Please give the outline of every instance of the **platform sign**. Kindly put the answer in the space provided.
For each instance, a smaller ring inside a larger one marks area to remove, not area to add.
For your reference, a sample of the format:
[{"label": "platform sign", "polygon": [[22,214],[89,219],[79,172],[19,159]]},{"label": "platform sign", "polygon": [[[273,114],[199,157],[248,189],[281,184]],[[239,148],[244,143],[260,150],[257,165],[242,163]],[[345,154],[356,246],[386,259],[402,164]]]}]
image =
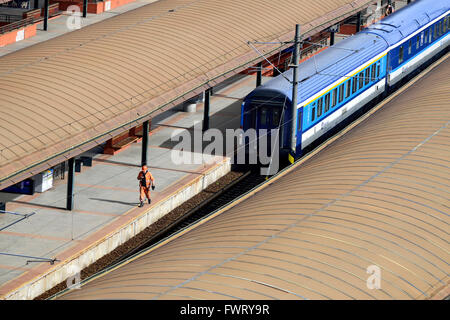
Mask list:
[{"label": "platform sign", "polygon": [[111,8],[111,1],[106,1],[104,4],[104,11],[109,11]]},{"label": "platform sign", "polygon": [[53,187],[53,169],[51,169],[43,172],[35,176],[35,180],[36,186],[35,188],[36,192],[44,192]]},{"label": "platform sign", "polygon": [[16,42],[23,40],[24,38],[25,29],[20,29],[22,30],[18,30],[17,33],[16,38]]}]

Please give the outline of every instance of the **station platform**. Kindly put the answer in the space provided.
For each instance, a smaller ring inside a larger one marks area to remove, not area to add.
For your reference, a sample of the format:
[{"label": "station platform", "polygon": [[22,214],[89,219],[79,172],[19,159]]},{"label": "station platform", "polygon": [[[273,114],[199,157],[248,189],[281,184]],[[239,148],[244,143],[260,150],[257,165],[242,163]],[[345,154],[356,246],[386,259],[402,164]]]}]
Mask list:
[{"label": "station platform", "polygon": [[[68,27],[72,24],[67,22],[71,17],[66,11],[62,14],[48,20],[48,31],[43,31],[43,22],[37,23],[35,27],[36,31],[36,34],[29,38],[25,36],[25,39],[0,47],[0,57],[7,54],[14,52],[41,42],[43,42],[67,33],[74,31]],[[88,13],[86,18],[81,17],[81,28],[85,27],[112,17],[135,9],[159,0],[137,0],[98,14],[94,14]]]},{"label": "station platform", "polygon": [[[169,212],[229,172],[231,168],[229,157],[215,157],[214,163],[175,165],[171,159],[172,148],[179,142],[170,140],[175,131],[186,130],[192,131],[201,129],[193,125],[203,119],[203,103],[199,102],[195,112],[184,112],[182,106],[177,107],[153,118],[149,139],[148,166],[155,179],[156,190],[152,192],[152,203],[138,208],[139,197],[137,176],[140,170],[141,152],[141,142],[134,143],[116,155],[101,154],[101,148],[89,152],[93,159],[92,167],[82,167],[82,171],[75,174],[75,184],[74,211],[65,211],[67,180],[56,180],[53,188],[43,193],[37,193],[32,196],[0,193],[0,201],[8,201],[6,210],[22,214],[35,214],[0,231],[0,252],[2,253],[53,259],[57,259],[53,265],[48,262],[26,262],[35,259],[16,256],[0,255],[0,298],[5,299],[33,299],[67,278],[77,268],[82,269],[125,242]],[[210,102],[210,128],[217,128],[224,132],[228,128],[239,128],[242,99],[255,88],[256,79],[255,75],[237,75],[220,87],[215,87]],[[19,219],[18,215],[0,214],[0,229]],[[263,77],[263,83],[271,78]]]}]

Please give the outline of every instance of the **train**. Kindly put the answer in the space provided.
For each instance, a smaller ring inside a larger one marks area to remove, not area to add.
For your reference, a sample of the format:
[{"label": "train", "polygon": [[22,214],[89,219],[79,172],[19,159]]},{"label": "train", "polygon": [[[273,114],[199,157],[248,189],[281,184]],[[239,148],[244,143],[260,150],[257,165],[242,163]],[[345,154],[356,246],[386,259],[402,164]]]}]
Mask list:
[{"label": "train", "polygon": [[[299,69],[298,99],[296,120],[294,124],[291,108],[293,69],[288,70],[255,89],[245,97],[241,107],[241,127],[245,133],[250,129],[256,129],[256,135],[263,131],[265,135],[270,135],[271,129],[278,129],[278,151],[292,163],[303,154],[306,149],[360,109],[376,98],[382,97],[399,85],[402,80],[444,51],[448,51],[450,35],[450,2],[446,0],[418,0],[408,5],[357,33],[322,51],[300,64]],[[291,150],[292,128],[296,142],[295,152]]]}]

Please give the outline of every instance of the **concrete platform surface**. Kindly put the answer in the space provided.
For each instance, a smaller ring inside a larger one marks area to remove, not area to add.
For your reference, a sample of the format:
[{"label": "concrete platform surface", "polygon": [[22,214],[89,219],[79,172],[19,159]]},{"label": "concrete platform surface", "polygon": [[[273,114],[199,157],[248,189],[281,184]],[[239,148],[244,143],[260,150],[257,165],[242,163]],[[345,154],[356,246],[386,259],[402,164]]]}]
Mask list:
[{"label": "concrete platform surface", "polygon": [[[65,211],[67,180],[55,180],[53,188],[43,193],[37,193],[32,196],[0,193],[0,201],[8,201],[6,210],[22,214],[35,214],[6,228],[9,224],[22,218],[11,214],[0,214],[0,294],[3,299],[31,299],[39,295],[73,274],[72,262],[82,269],[132,237],[185,201],[230,171],[230,162],[228,157],[215,157],[215,163],[188,164],[176,165],[171,161],[172,147],[179,142],[171,142],[171,137],[175,132],[186,131],[192,132],[201,128],[194,128],[194,123],[203,119],[203,103],[199,102],[195,113],[182,112],[182,105],[153,118],[149,142],[149,168],[156,180],[156,189],[152,193],[152,204],[139,208],[137,175],[140,169],[141,153],[141,141],[134,144],[114,156],[90,152],[93,157],[93,167],[82,167],[82,171],[75,174],[75,207],[73,211]],[[240,128],[240,111],[242,100],[255,86],[255,76],[239,75],[227,86],[215,89],[211,98],[210,123],[212,128],[217,128],[224,132],[228,128]],[[54,265],[35,259],[7,254],[30,256],[39,258],[58,259]],[[192,152],[185,151],[190,156],[194,156]],[[38,261],[27,263],[28,259]],[[263,78],[264,82],[271,78]]]}]

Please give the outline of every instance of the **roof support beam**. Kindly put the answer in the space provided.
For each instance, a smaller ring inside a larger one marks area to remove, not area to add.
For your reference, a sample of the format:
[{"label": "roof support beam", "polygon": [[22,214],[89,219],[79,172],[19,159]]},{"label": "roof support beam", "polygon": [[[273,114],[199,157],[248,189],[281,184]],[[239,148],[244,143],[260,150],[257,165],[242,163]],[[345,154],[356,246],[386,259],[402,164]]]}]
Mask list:
[{"label": "roof support beam", "polygon": [[203,127],[203,131],[205,131],[209,129],[209,121],[210,103],[210,98],[211,90],[209,87],[204,93],[204,108]]},{"label": "roof support beam", "polygon": [[86,18],[87,16],[88,4],[88,0],[83,0],[83,17]]},{"label": "roof support beam", "polygon": [[257,87],[259,87],[262,83],[262,62],[260,62],[259,64],[258,62],[257,69],[256,86]]},{"label": "roof support beam", "polygon": [[44,5],[44,15],[43,30],[46,31],[48,30],[48,24],[49,8],[49,0],[45,0]]},{"label": "roof support beam", "polygon": [[147,159],[149,135],[149,120],[145,121],[144,121],[143,125],[142,134],[143,134],[142,141],[142,147],[141,162],[141,166],[147,165]]},{"label": "roof support beam", "polygon": [[358,33],[361,29],[361,12],[358,12],[357,15],[356,33]]},{"label": "roof support beam", "polygon": [[71,157],[68,161],[68,177],[67,192],[66,205],[66,209],[70,211],[73,209],[74,203],[74,184],[75,168],[74,164],[75,162],[75,158]]}]

